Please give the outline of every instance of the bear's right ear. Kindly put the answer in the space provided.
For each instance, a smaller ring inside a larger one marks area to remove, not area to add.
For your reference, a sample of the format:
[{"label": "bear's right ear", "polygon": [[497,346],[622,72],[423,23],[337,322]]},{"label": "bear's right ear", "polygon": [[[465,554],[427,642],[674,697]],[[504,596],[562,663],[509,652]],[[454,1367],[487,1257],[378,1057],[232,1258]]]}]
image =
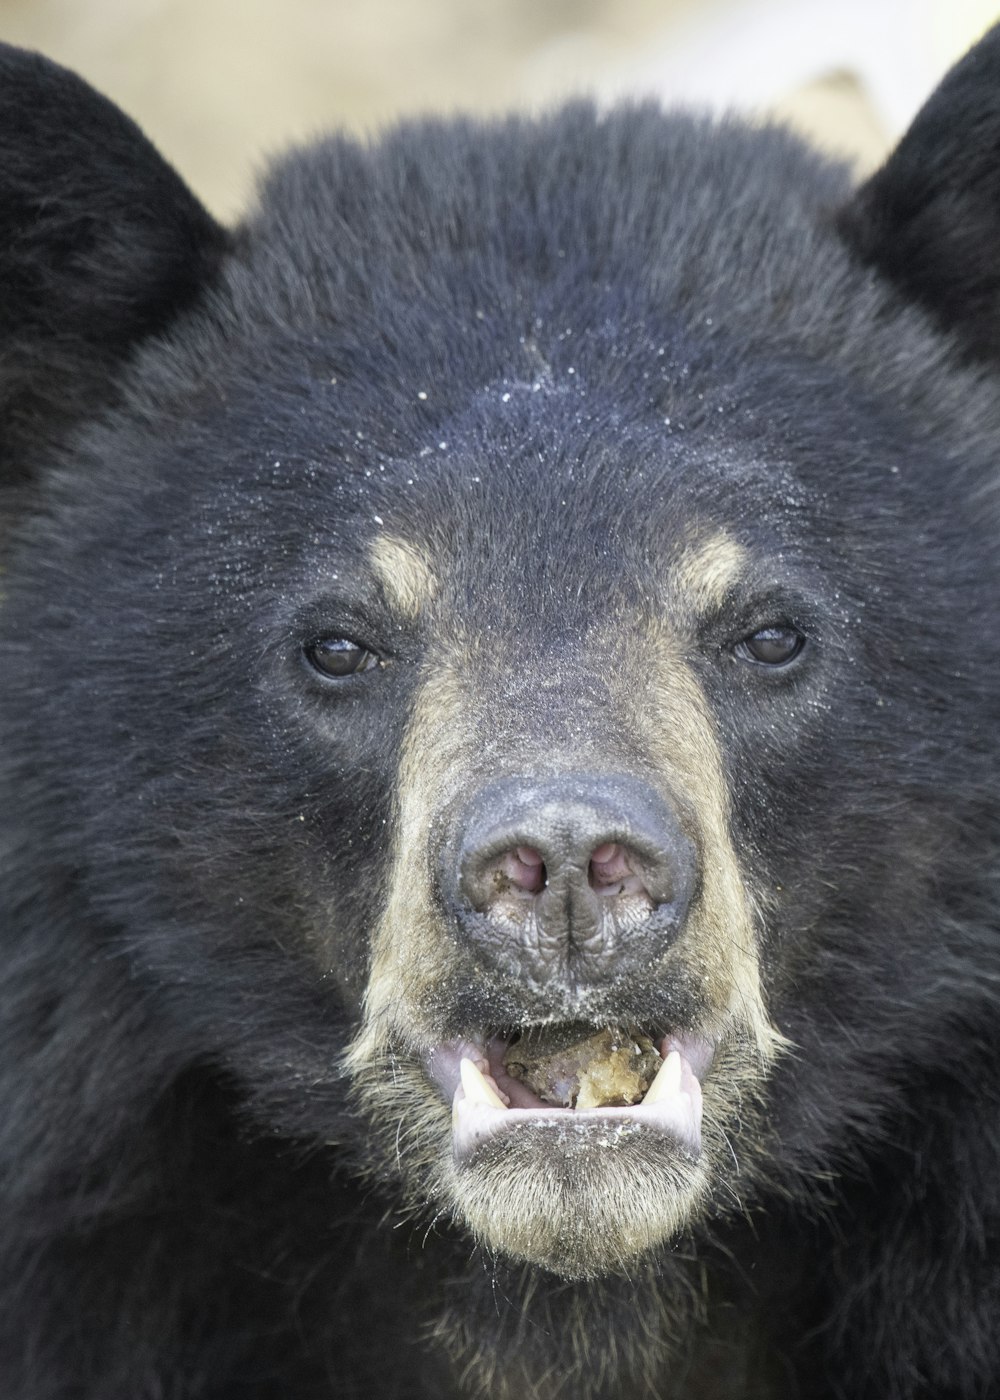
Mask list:
[{"label": "bear's right ear", "polygon": [[218,269],[229,239],[129,118],[74,74],[34,54],[0,44],[0,488],[25,483],[41,455],[73,425],[113,401],[116,375],[128,355],[143,338],[158,332],[197,296]]},{"label": "bear's right ear", "polygon": [[968,355],[981,360],[1000,361],[1000,28],[998,24],[949,72],[918,114],[889,159],[858,191],[839,217],[840,230],[854,251],[934,316],[940,325],[957,334]]}]

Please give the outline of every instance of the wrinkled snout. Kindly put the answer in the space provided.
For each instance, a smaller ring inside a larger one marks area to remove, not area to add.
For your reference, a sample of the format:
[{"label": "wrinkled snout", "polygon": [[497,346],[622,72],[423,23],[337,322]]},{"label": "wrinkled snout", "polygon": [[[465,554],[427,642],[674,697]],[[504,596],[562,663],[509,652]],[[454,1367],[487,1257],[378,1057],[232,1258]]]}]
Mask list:
[{"label": "wrinkled snout", "polygon": [[576,983],[609,981],[655,958],[682,925],[697,879],[695,850],[670,805],[645,781],[625,775],[570,774],[539,780],[519,774],[482,787],[460,812],[442,854],[441,888],[463,933],[480,957],[508,974],[523,975],[535,983],[562,976]]}]

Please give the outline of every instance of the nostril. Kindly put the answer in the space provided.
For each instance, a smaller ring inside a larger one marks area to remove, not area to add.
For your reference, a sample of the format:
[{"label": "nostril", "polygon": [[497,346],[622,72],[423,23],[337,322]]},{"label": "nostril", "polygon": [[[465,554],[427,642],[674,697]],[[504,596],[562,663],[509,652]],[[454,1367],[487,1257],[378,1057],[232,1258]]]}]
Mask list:
[{"label": "nostril", "polygon": [[533,847],[521,845],[505,853],[501,861],[501,869],[512,885],[528,894],[538,894],[546,883],[546,870],[542,854]]},{"label": "nostril", "polygon": [[591,885],[597,889],[621,883],[630,879],[635,873],[628,860],[624,846],[616,842],[606,842],[594,849],[590,855],[589,872]]}]

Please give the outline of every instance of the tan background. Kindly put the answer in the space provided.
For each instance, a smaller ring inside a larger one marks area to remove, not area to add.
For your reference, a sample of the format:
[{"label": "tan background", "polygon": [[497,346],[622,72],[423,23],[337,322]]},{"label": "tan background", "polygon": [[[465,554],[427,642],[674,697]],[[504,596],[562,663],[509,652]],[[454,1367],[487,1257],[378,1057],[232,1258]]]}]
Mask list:
[{"label": "tan background", "polygon": [[995,0],[332,0],[0,0],[0,39],[38,49],[78,71],[128,110],[215,211],[231,218],[247,200],[255,171],[267,153],[333,125],[369,133],[400,114],[430,110],[538,108],[569,92],[591,91],[606,99],[625,92],[655,93],[661,100],[777,112],[863,167],[875,163],[950,62],[998,15]]}]

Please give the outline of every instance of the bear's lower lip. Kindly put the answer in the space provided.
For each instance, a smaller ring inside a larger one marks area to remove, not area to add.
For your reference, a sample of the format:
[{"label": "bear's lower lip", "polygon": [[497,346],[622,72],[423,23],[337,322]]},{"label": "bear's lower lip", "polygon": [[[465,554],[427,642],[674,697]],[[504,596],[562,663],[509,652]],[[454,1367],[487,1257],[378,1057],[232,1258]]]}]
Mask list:
[{"label": "bear's lower lip", "polygon": [[693,1158],[700,1154],[702,1105],[701,1078],[709,1070],[715,1047],[702,1036],[671,1034],[660,1039],[656,1047],[665,1064],[647,1096],[654,1102],[580,1109],[556,1106],[544,1102],[524,1084],[508,1074],[503,1064],[508,1041],[500,1037],[459,1039],[437,1044],[423,1057],[426,1072],[452,1106],[453,1150],[457,1163],[469,1158],[482,1143],[513,1132],[649,1132],[668,1139]]}]

